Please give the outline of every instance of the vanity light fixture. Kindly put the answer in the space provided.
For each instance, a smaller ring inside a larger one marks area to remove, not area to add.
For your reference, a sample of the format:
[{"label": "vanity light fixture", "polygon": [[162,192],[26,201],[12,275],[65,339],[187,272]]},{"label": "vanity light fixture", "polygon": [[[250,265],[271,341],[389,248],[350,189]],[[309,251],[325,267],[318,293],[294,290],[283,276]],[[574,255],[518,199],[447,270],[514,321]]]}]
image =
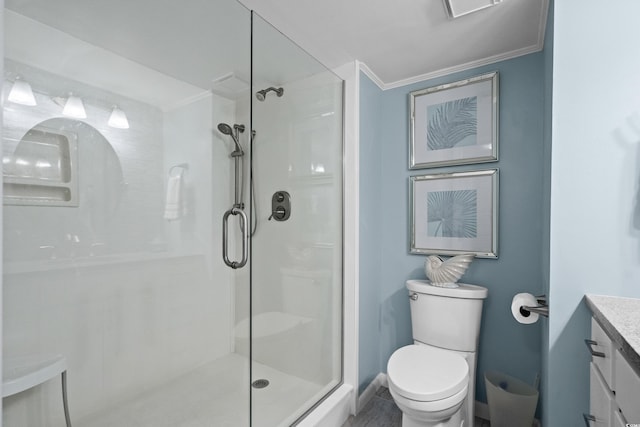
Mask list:
[{"label": "vanity light fixture", "polygon": [[85,109],[82,100],[78,97],[70,93],[68,98],[64,106],[62,113],[63,115],[76,118],[85,118],[87,117]]},{"label": "vanity light fixture", "polygon": [[117,106],[114,106],[108,121],[108,125],[114,128],[123,129],[129,129],[129,123],[125,112]]},{"label": "vanity light fixture", "polygon": [[8,100],[15,103],[27,106],[36,106],[37,104],[31,87],[29,83],[17,76],[8,96]]}]

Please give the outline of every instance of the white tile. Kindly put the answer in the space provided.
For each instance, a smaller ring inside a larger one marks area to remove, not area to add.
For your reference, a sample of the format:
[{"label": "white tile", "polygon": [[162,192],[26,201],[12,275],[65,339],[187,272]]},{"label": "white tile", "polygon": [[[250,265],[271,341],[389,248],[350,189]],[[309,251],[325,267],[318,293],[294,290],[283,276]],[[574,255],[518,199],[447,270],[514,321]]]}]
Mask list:
[{"label": "white tile", "polygon": [[[121,403],[73,423],[80,427],[97,427],[134,425],[138,427],[205,427],[216,426],[243,427],[248,426],[249,402],[248,360],[244,357],[229,355],[182,376],[162,386],[149,391],[125,403]],[[260,390],[252,389],[254,409],[253,414],[253,425],[259,427],[271,427],[289,424],[294,420],[289,417],[295,413],[299,414],[317,399],[321,386],[292,377],[264,365],[254,364],[254,376],[268,378],[271,383],[267,388]]]}]

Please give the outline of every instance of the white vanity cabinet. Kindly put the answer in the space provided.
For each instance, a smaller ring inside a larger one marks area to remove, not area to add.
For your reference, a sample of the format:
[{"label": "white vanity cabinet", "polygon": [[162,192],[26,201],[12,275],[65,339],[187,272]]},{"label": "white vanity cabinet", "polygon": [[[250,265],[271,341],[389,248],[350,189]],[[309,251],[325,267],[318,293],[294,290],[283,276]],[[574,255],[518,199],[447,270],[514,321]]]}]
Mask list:
[{"label": "white vanity cabinet", "polygon": [[613,394],[609,387],[593,362],[590,365],[590,409],[589,414],[585,416],[587,420],[591,421],[592,425],[603,426],[609,426],[615,406]]},{"label": "white vanity cabinet", "polygon": [[607,426],[616,427],[625,426],[629,423],[640,423],[640,378],[621,353],[619,348],[616,344],[605,332],[594,318],[591,322],[592,330],[590,340],[585,340],[593,358],[590,364],[590,413],[584,415],[586,424],[592,426]]},{"label": "white vanity cabinet", "polygon": [[621,413],[619,412],[615,412],[613,416],[614,418],[613,422],[612,423],[612,427],[629,427],[629,426],[623,418]]},{"label": "white vanity cabinet", "polygon": [[615,371],[614,379],[616,395],[616,401],[624,416],[628,423],[636,424],[640,424],[640,377],[633,369],[620,353],[616,352],[614,361]]}]

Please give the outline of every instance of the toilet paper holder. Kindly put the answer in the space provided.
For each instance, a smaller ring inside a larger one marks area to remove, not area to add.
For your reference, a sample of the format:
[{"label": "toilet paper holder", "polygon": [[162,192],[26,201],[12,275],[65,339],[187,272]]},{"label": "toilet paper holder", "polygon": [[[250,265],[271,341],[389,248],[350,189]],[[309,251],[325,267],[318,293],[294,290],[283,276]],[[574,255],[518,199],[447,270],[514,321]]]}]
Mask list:
[{"label": "toilet paper holder", "polygon": [[545,317],[549,317],[549,308],[547,303],[547,299],[546,295],[535,296],[537,303],[540,305],[533,307],[535,306],[521,306],[519,310],[523,317],[528,317],[533,312],[541,315]]}]

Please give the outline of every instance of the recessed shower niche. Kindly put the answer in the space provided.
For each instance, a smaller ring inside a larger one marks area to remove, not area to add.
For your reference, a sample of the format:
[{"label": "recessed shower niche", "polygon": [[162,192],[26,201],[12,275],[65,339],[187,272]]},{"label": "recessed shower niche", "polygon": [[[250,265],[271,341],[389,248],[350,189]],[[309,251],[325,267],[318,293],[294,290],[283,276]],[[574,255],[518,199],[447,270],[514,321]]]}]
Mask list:
[{"label": "recessed shower niche", "polygon": [[28,131],[17,144],[13,153],[3,157],[4,193],[4,204],[21,205],[78,206],[77,187],[77,134],[39,124]]},{"label": "recessed shower niche", "polygon": [[[79,207],[81,196],[90,197],[96,193],[114,209],[120,199],[123,179],[121,166],[118,157],[109,143],[99,131],[82,121],[62,118],[54,118],[42,122],[29,129],[19,141],[6,141],[15,145],[13,153],[3,155],[3,199],[5,205],[58,206]],[[91,145],[91,156],[82,155],[81,145]],[[100,170],[100,174],[85,174],[84,181],[80,176],[83,169],[87,172]],[[82,192],[79,187],[79,182],[83,183]],[[100,178],[88,178],[89,175]]]}]

